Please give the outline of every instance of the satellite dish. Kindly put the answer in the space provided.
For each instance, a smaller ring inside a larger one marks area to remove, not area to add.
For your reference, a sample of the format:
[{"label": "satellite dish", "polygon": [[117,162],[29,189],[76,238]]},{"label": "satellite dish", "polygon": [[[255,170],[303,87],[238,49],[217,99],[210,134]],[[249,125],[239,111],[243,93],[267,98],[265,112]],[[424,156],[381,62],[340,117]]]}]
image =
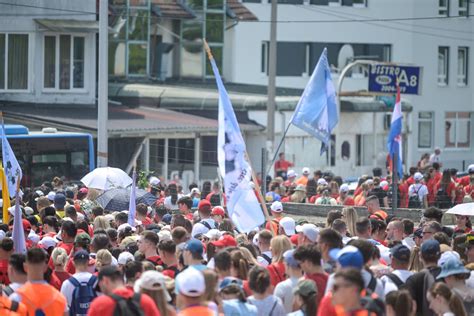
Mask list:
[{"label": "satellite dish", "polygon": [[337,67],[339,68],[340,72],[346,65],[354,60],[354,51],[352,45],[348,44],[344,44],[339,51],[338,56],[338,63]]}]

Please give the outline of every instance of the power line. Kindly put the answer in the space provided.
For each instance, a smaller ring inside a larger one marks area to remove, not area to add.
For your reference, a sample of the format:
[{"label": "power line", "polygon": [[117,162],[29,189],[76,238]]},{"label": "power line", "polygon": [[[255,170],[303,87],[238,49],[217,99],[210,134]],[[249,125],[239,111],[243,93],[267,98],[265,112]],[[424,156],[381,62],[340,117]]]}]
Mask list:
[{"label": "power line", "polygon": [[96,15],[97,14],[96,12],[84,11],[68,9],[57,8],[49,7],[38,6],[34,5],[20,4],[15,3],[15,4],[12,3],[0,2],[0,5],[5,5],[18,7],[22,7],[39,9],[55,11],[68,12],[79,13],[88,14],[92,14]]}]

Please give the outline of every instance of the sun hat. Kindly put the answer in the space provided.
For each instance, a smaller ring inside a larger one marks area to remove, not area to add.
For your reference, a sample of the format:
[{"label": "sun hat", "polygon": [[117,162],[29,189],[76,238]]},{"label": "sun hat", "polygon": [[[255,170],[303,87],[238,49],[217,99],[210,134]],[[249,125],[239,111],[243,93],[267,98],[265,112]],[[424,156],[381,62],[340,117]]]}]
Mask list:
[{"label": "sun hat", "polygon": [[157,271],[153,270],[149,270],[142,273],[139,279],[135,283],[134,288],[134,292],[139,293],[141,289],[152,291],[162,289],[164,293],[165,299],[168,303],[172,300],[167,290],[166,285],[166,280],[165,276],[161,273]]},{"label": "sun hat", "polygon": [[470,270],[466,269],[462,263],[460,259],[452,258],[450,258],[443,264],[441,268],[441,272],[437,277],[436,279],[441,279],[454,275],[465,275],[467,279],[470,275]]},{"label": "sun hat", "polygon": [[441,256],[439,260],[438,261],[438,266],[440,266],[442,267],[447,261],[451,259],[460,260],[460,254],[455,251],[450,250],[452,251],[447,251],[441,254]]},{"label": "sun hat", "polygon": [[204,294],[206,288],[205,284],[205,280],[203,274],[199,271],[192,267],[189,267],[177,275],[175,282],[176,282],[176,288],[179,294],[191,297],[198,297]]}]

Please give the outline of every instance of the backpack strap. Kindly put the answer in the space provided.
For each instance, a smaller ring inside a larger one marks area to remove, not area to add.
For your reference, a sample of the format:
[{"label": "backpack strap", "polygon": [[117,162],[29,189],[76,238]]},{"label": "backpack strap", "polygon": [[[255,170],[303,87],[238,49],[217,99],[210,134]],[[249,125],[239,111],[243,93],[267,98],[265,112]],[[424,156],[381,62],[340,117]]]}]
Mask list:
[{"label": "backpack strap", "polygon": [[67,280],[75,287],[77,287],[81,285],[79,281],[75,278],[72,276]]},{"label": "backpack strap", "polygon": [[271,264],[272,263],[272,259],[267,255],[262,253],[261,256],[263,258],[269,263],[267,264]]},{"label": "backpack strap", "polygon": [[14,291],[11,287],[12,286],[7,285],[9,286],[4,287],[3,289],[3,293],[8,297],[15,292]]},{"label": "backpack strap", "polygon": [[392,273],[385,275],[397,286],[398,290],[404,283],[398,276],[393,273]]},{"label": "backpack strap", "polygon": [[376,286],[377,286],[377,282],[376,278],[372,275],[371,274],[371,278],[367,287],[371,292],[375,292]]},{"label": "backpack strap", "polygon": [[276,306],[278,302],[275,298],[275,301],[269,314],[269,316],[272,316],[273,313],[275,308],[276,308]]},{"label": "backpack strap", "polygon": [[87,283],[88,286],[93,287],[97,280],[97,277],[94,275],[92,275]]},{"label": "backpack strap", "polygon": [[205,221],[201,221],[200,223],[210,230],[212,229],[211,225],[207,222]]},{"label": "backpack strap", "polygon": [[14,312],[18,312],[17,311],[19,307],[19,303],[16,301],[12,300],[11,302],[10,311]]}]

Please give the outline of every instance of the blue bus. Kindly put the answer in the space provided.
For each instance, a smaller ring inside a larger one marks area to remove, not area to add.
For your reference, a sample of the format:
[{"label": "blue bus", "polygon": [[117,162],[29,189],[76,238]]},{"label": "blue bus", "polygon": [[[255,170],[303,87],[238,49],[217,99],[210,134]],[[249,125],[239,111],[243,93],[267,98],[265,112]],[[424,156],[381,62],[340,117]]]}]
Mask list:
[{"label": "blue bus", "polygon": [[22,125],[7,125],[5,127],[5,132],[10,144],[21,167],[23,172],[22,185],[27,187],[38,186],[46,181],[50,181],[57,175],[66,182],[78,182],[82,177],[95,168],[94,144],[92,135],[87,133],[61,132],[54,128],[45,128],[41,131],[29,131],[28,128]]}]

